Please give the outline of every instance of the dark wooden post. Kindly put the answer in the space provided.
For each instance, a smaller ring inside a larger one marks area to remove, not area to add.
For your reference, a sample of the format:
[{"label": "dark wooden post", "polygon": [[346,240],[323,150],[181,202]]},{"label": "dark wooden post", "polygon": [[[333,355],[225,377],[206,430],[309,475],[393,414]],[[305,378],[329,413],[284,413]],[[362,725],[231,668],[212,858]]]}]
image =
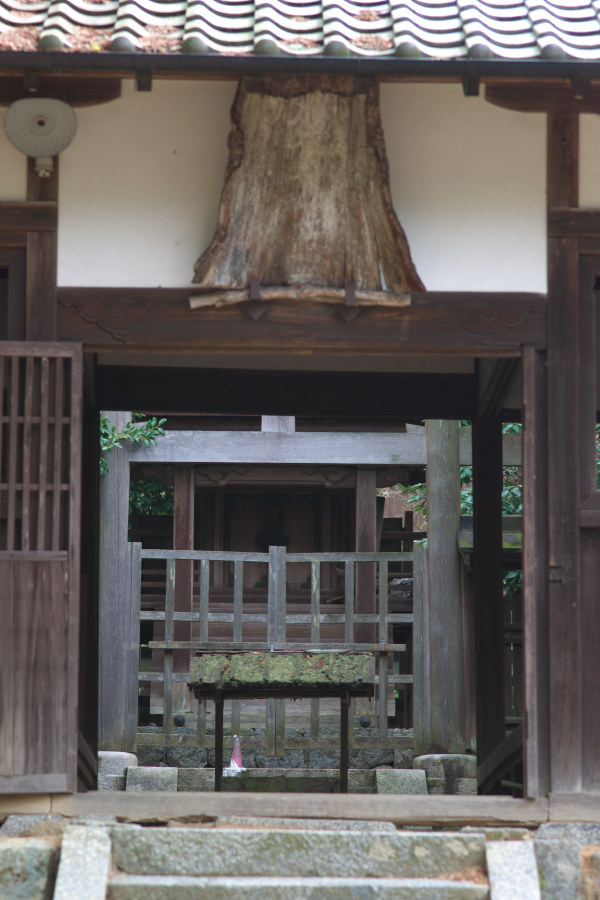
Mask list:
[{"label": "dark wooden post", "polygon": [[490,416],[475,419],[473,423],[473,490],[474,512],[474,574],[475,596],[476,676],[477,697],[476,705],[477,750],[479,762],[483,762],[505,736],[504,707],[504,663],[502,569],[502,434],[500,417]]},{"label": "dark wooden post", "polygon": [[[376,469],[359,469],[356,474],[356,552],[376,552],[377,529],[376,524]],[[376,564],[361,563],[356,566],[355,595],[355,613],[360,614],[374,614],[376,610]],[[355,640],[359,642],[372,643],[376,641],[376,624],[362,624],[355,626]]]},{"label": "dark wooden post", "polygon": [[430,420],[427,424],[428,574],[429,610],[429,642],[431,705],[431,752],[463,753],[465,749],[465,726],[462,607],[457,537],[460,514],[460,491],[458,421]]},{"label": "dark wooden post", "polygon": [[524,752],[526,796],[531,798],[547,795],[549,788],[549,743],[550,739],[548,617],[548,583],[547,578],[548,556],[548,503],[546,354],[527,346],[523,352],[523,515],[524,522],[523,553],[524,588],[523,597],[524,659],[525,673],[525,739]]},{"label": "dark wooden post", "polygon": [[[173,528],[173,550],[194,550],[194,466],[179,466],[174,469],[174,505]],[[176,612],[193,612],[193,562],[178,560],[175,566],[175,587],[174,608]],[[173,682],[172,707],[174,713],[183,712],[189,708],[190,698],[186,682]],[[187,650],[174,651],[173,672],[188,673],[190,654]],[[176,622],[174,628],[174,640],[191,641],[191,622]]]},{"label": "dark wooden post", "polygon": [[[552,719],[550,738],[550,790],[555,793],[580,792],[582,785],[582,681],[581,610],[578,577],[579,542],[579,460],[577,438],[579,431],[579,327],[578,242],[577,237],[550,237],[548,251],[548,388],[549,560],[548,577],[550,680],[550,704]],[[577,207],[578,200],[579,121],[577,113],[550,113],[548,117],[548,139],[547,190],[549,207]]]},{"label": "dark wooden post", "polygon": [[[25,316],[26,330],[26,339],[32,341],[40,340],[49,341],[56,340],[57,330],[56,294],[57,288],[57,230],[31,231],[27,233],[26,290]],[[42,178],[35,171],[35,160],[28,157],[27,182],[27,201],[58,201],[58,157],[54,157],[54,172],[47,178]]]},{"label": "dark wooden post", "polygon": [[[100,561],[99,584],[99,749],[135,752],[137,715],[139,633],[132,633],[134,619],[132,615],[127,543],[130,469],[129,455],[118,451],[108,455],[109,470],[100,480]],[[120,430],[130,420],[130,414],[126,412],[105,412]]]}]

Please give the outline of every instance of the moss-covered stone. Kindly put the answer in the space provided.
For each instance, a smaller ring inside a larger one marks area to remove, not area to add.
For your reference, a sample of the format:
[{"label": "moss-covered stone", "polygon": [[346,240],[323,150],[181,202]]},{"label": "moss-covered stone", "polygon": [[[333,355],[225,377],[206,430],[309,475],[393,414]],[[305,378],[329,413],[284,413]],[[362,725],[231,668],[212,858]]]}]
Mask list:
[{"label": "moss-covered stone", "polygon": [[375,676],[375,658],[369,654],[321,653],[285,652],[246,653],[206,654],[192,659],[188,680],[191,686],[198,685],[225,688],[267,686],[293,687],[312,686],[353,686],[373,683]]}]

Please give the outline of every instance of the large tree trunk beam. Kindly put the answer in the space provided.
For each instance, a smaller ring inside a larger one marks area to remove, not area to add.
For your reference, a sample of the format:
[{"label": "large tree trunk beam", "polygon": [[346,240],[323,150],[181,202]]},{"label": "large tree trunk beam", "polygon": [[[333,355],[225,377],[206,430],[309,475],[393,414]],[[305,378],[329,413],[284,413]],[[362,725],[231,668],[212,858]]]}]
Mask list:
[{"label": "large tree trunk beam", "polygon": [[[318,302],[334,304],[346,304],[346,290],[341,288],[328,288],[311,285],[296,285],[292,286],[275,286],[260,289],[260,301],[269,301]],[[212,291],[188,298],[190,309],[231,306],[251,300],[250,290]],[[406,293],[394,293],[387,291],[374,291],[356,290],[351,304],[360,307],[369,306],[406,307],[411,305],[411,295]]]},{"label": "large tree trunk beam", "polygon": [[424,289],[412,262],[406,237],[393,209],[376,81],[370,81],[365,93],[357,93],[355,78],[323,76],[265,76],[252,83],[242,78],[232,109],[232,129],[229,139],[230,152],[216,234],[195,266],[194,282],[206,290],[245,291],[254,277],[263,286],[309,285],[343,289],[352,283],[360,291],[396,294]]}]

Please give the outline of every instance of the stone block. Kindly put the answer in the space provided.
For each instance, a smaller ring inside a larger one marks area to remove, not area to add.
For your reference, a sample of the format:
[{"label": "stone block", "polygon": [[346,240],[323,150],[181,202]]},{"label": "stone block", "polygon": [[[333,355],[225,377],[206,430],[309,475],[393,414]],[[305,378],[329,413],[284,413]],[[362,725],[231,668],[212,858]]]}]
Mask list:
[{"label": "stone block", "polygon": [[463,832],[482,834],[487,841],[504,841],[531,840],[534,833],[525,827],[512,826],[504,827],[500,826],[496,827],[492,826],[465,826],[460,830]]},{"label": "stone block", "polygon": [[[482,836],[456,833],[340,831],[302,831],[287,829],[186,828],[168,827],[135,829],[125,824],[112,828],[113,862],[116,869],[132,874],[200,876],[214,878],[239,875],[251,878],[263,876],[311,877],[317,875],[340,878],[417,878],[426,873],[429,879],[461,871],[469,867],[485,865],[485,842]],[[351,891],[349,896],[359,896],[358,892]],[[279,896],[287,896],[282,889]]]},{"label": "stone block", "polygon": [[415,758],[413,762],[414,768],[424,769],[427,775],[428,783],[430,778],[444,778],[444,794],[459,794],[458,780],[476,778],[477,761],[475,756],[467,754],[426,754]]},{"label": "stone block", "polygon": [[577,840],[559,839],[538,839],[536,834],[534,845],[542,887],[542,900],[581,900],[581,845]]},{"label": "stone block", "polygon": [[98,751],[98,775],[124,776],[127,768],[138,766],[138,757],[132,753],[112,751]]},{"label": "stone block", "polygon": [[214,769],[202,767],[194,768],[179,768],[177,778],[177,790],[180,791],[192,792],[196,791],[201,792],[214,791]]},{"label": "stone block", "polygon": [[424,770],[414,769],[378,769],[375,771],[376,781],[376,790],[378,794],[427,794],[427,782]]},{"label": "stone block", "polygon": [[574,841],[582,846],[600,845],[600,824],[588,823],[543,823],[537,830],[534,836],[536,840],[561,840]]},{"label": "stone block", "polygon": [[45,830],[48,823],[63,824],[64,822],[63,817],[58,815],[36,814],[24,814],[20,815],[9,815],[0,828],[0,837],[43,836],[40,834],[31,833],[41,826]]},{"label": "stone block", "polygon": [[174,767],[138,767],[127,769],[126,791],[140,792],[143,791],[177,791],[177,777],[178,769]]},{"label": "stone block", "polygon": [[410,749],[394,749],[393,764],[395,768],[413,768],[414,751]]},{"label": "stone block", "polygon": [[126,775],[112,775],[98,775],[97,791],[124,791],[126,787]]},{"label": "stone block", "polygon": [[175,767],[182,767],[200,768],[206,766],[207,762],[207,751],[205,748],[193,747],[168,747],[166,750],[166,762],[168,766]]},{"label": "stone block", "polygon": [[58,854],[57,849],[41,839],[17,837],[9,837],[0,842],[0,897],[4,900],[52,900]]},{"label": "stone block", "polygon": [[[303,768],[305,765],[305,755],[304,750],[286,750],[283,757],[273,757],[267,756],[263,750],[256,749],[255,752],[255,768]],[[226,765],[229,760],[225,759]],[[311,769],[313,767],[308,764]]]},{"label": "stone block", "polygon": [[63,840],[53,900],[105,900],[106,896],[111,856],[111,843],[108,827],[98,826],[72,825],[66,829]]},{"label": "stone block", "polygon": [[[152,879],[151,900],[172,900],[176,898],[201,898],[205,900],[223,900],[227,898],[239,898],[245,900],[280,900],[284,897],[288,900],[348,900],[352,898],[375,898],[379,900],[489,900],[488,885],[444,880],[390,878],[386,879],[362,878],[358,879],[318,877],[302,878],[259,878],[253,879],[225,877],[212,879],[184,876],[158,876]],[[110,900],[138,900],[148,895],[148,881],[141,875],[120,875],[111,881]]]},{"label": "stone block", "polygon": [[380,750],[362,750],[358,749],[350,750],[349,759],[349,764],[350,768],[359,769],[359,768],[370,769],[385,765],[393,766],[394,760],[394,753],[392,748]]},{"label": "stone block", "polygon": [[349,793],[363,793],[370,794],[375,793],[376,787],[376,774],[377,770],[367,769],[349,769],[348,774],[348,789]]},{"label": "stone block", "polygon": [[519,841],[494,841],[486,843],[486,858],[491,897],[495,900],[541,900],[540,884],[536,861],[534,846],[532,842]]},{"label": "stone block", "polygon": [[316,749],[305,751],[306,767],[313,769],[330,769],[339,768],[340,758],[339,750],[324,750]]},{"label": "stone block", "polygon": [[149,746],[141,745],[137,749],[138,766],[158,766],[166,762],[166,758],[167,748],[163,746]]},{"label": "stone block", "polygon": [[440,795],[445,793],[445,779],[442,777],[426,777],[427,785],[427,793],[434,795]]},{"label": "stone block", "polygon": [[458,795],[477,795],[477,778],[457,778],[455,784],[455,789],[454,793]]}]

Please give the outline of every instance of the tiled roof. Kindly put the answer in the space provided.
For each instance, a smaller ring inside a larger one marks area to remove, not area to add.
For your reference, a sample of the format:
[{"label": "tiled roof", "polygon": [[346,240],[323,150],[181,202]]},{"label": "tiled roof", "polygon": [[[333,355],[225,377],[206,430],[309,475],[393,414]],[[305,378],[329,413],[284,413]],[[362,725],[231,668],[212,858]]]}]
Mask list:
[{"label": "tiled roof", "polygon": [[452,60],[493,58],[505,60],[570,59],[585,61],[600,61],[600,0],[489,0],[326,0],[36,0],[0,0],[0,50],[126,51],[195,54],[240,55],[286,54],[298,57],[325,56],[391,57]]}]

